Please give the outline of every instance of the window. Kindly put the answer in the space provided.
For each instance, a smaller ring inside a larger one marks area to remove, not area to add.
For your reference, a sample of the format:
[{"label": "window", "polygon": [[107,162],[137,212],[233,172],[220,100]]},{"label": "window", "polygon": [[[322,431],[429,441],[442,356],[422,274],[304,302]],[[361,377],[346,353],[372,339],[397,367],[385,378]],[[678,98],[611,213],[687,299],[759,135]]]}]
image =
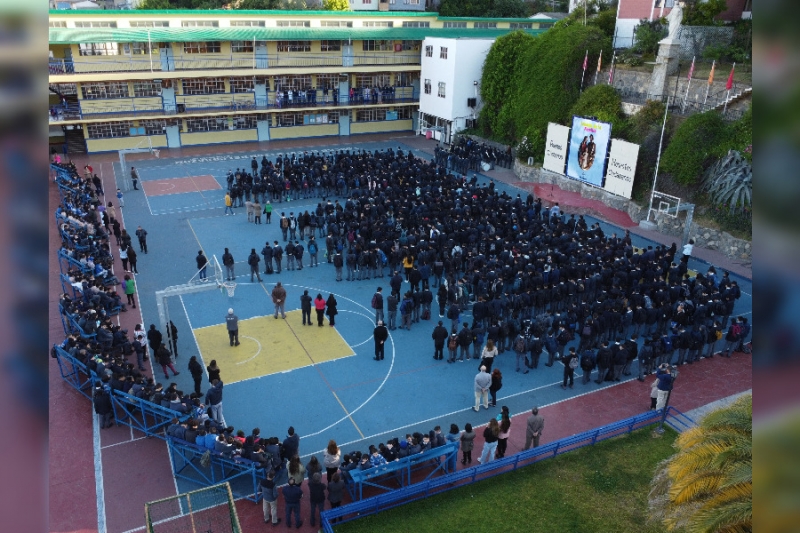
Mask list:
[{"label": "window", "polygon": [[413,85],[414,81],[419,81],[419,73],[409,72],[395,72],[395,81],[394,85],[398,87],[407,87]]},{"label": "window", "polygon": [[393,21],[366,21],[362,22],[362,27],[382,27],[393,28]]},{"label": "window", "polygon": [[275,76],[274,81],[275,90],[297,90],[309,88],[312,86],[311,79],[311,74],[307,75],[293,75]]},{"label": "window", "polygon": [[188,20],[186,21],[182,21],[181,24],[182,27],[219,27],[219,21],[207,20]]},{"label": "window", "polygon": [[66,28],[66,22],[64,21],[50,21],[49,23],[49,27],[52,28]]},{"label": "window", "polygon": [[400,43],[402,43],[402,49],[405,51],[415,51],[413,50],[420,51],[421,41],[417,40],[404,40]]},{"label": "window", "polygon": [[304,117],[303,113],[289,113],[281,113],[277,114],[277,125],[282,127],[287,126],[304,125]]},{"label": "window", "polygon": [[356,76],[356,87],[362,88],[366,87],[371,88],[377,86],[382,87],[390,85],[391,74],[387,72],[388,73],[380,73],[358,74]]},{"label": "window", "polygon": [[510,29],[532,29],[532,23],[511,22],[510,25]]},{"label": "window", "polygon": [[486,29],[493,29],[497,27],[497,24],[493,22],[475,22],[473,27],[477,29],[477,28]]},{"label": "window", "polygon": [[446,47],[440,47],[440,58],[443,59],[447,59],[448,53],[448,48]]},{"label": "window", "polygon": [[465,22],[444,22],[443,28],[465,28],[467,27],[467,23]]},{"label": "window", "polygon": [[231,49],[232,53],[253,53],[253,41],[231,41]]},{"label": "window", "polygon": [[367,5],[368,5],[372,4],[372,0],[362,0],[362,4]]},{"label": "window", "polygon": [[393,51],[393,42],[390,40],[363,40],[362,43],[362,51]]},{"label": "window", "polygon": [[133,89],[135,97],[152,97],[159,96],[161,92],[161,84],[151,81],[137,81],[133,83]]},{"label": "window", "polygon": [[346,111],[331,111],[329,112],[328,113],[328,123],[331,123],[338,124],[340,115],[348,116],[348,112]]},{"label": "window", "polygon": [[446,96],[446,83],[444,82],[439,82],[438,85],[438,97],[443,98],[447,97]]},{"label": "window", "polygon": [[[420,0],[404,0],[404,3],[407,4],[414,5],[418,5],[420,4]],[[427,27],[429,26],[424,26]]]},{"label": "window", "polygon": [[125,43],[123,46],[123,50],[126,54],[137,55],[150,55],[150,44],[146,42],[135,42],[133,43]]},{"label": "window", "polygon": [[430,26],[430,22],[412,21],[403,21],[402,26],[406,28],[429,28]]},{"label": "window", "polygon": [[256,115],[241,115],[233,117],[233,122],[236,129],[256,129],[259,120],[269,120],[266,114],[258,114]]},{"label": "window", "polygon": [[118,23],[109,21],[75,21],[75,28],[116,28]]},{"label": "window", "polygon": [[240,77],[232,77],[229,79],[230,89],[230,93],[245,93],[254,91],[256,84],[263,85],[267,85],[269,80],[265,77],[242,76]]},{"label": "window", "polygon": [[169,27],[169,21],[130,21],[130,27]]},{"label": "window", "polygon": [[230,27],[265,27],[265,21],[245,20],[234,20],[230,22]]},{"label": "window", "polygon": [[340,87],[339,86],[340,77],[339,74],[318,74],[316,78],[317,78],[317,88],[322,89],[326,88],[330,90]]},{"label": "window", "polygon": [[395,110],[397,113],[397,120],[407,120],[412,118],[414,111],[413,107],[403,107]]},{"label": "window", "polygon": [[425,48],[425,56],[428,57],[432,57],[433,55],[433,46],[429,45],[426,45]]},{"label": "window", "polygon": [[311,41],[277,41],[277,48],[278,52],[311,52]]},{"label": "window", "polygon": [[125,98],[129,96],[128,86],[127,82],[97,82],[93,83],[87,83],[81,84],[81,90],[84,99],[102,99]]},{"label": "window", "polygon": [[225,88],[224,79],[219,77],[215,78],[182,79],[183,95],[218,94],[226,93]]},{"label": "window", "polygon": [[424,94],[431,94],[431,80],[429,79],[425,79],[424,82]]},{"label": "window", "polygon": [[353,27],[352,21],[327,21],[323,20],[320,25],[323,27]]},{"label": "window", "polygon": [[170,126],[181,125],[181,119],[156,119],[154,120],[139,120],[140,127],[143,127],[146,135],[158,135],[163,134],[166,127]]},{"label": "window", "polygon": [[386,109],[382,108],[374,108],[372,109],[363,109],[357,110],[356,115],[356,120],[360,122],[363,121],[381,121],[386,120]]},{"label": "window", "polygon": [[277,27],[310,27],[310,21],[304,20],[278,20],[276,23]]},{"label": "window", "polygon": [[95,139],[107,138],[126,137],[130,136],[130,130],[132,126],[132,121],[120,121],[118,122],[111,122],[99,124],[88,124],[87,127],[88,137]]},{"label": "window", "polygon": [[201,118],[187,119],[186,122],[188,132],[196,132],[219,131],[227,129],[228,125],[227,117],[218,117],[214,118]]},{"label": "window", "polygon": [[71,83],[62,83],[58,84],[50,84],[50,87],[54,88],[63,95],[77,95],[77,84]]},{"label": "window", "polygon": [[552,27],[554,23],[539,23],[539,29],[545,29],[550,28]]},{"label": "window", "polygon": [[106,56],[117,55],[119,54],[118,45],[117,43],[81,43],[79,46],[79,55],[84,56]]},{"label": "window", "polygon": [[321,40],[321,51],[324,52],[341,51],[341,40]]},{"label": "window", "polygon": [[220,53],[220,41],[210,41],[208,42],[192,42],[194,43],[187,42],[183,43],[183,49],[185,54],[197,54],[216,53]]}]

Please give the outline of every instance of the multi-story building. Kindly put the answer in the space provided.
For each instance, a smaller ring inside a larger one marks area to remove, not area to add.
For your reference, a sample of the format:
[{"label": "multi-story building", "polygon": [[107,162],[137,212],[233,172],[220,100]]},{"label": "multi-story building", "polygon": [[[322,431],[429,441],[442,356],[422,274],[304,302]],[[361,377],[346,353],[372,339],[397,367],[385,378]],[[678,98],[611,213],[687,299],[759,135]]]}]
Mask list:
[{"label": "multi-story building", "polygon": [[425,12],[225,11],[58,10],[50,12],[50,60],[49,64],[51,141],[66,143],[71,151],[105,152],[129,148],[166,147],[415,130],[420,97],[421,42],[428,36],[486,38],[493,39],[516,28],[536,34],[553,23],[528,19],[452,19]]}]

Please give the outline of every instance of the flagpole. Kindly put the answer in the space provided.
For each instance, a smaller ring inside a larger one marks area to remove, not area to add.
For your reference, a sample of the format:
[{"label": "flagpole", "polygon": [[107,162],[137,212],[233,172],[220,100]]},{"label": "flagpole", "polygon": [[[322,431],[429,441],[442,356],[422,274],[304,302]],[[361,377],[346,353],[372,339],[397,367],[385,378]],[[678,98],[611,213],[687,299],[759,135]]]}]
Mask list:
[{"label": "flagpole", "polygon": [[153,72],[152,53],[152,47],[150,30],[148,28],[148,47],[149,55],[150,69],[151,73]]},{"label": "flagpole", "polygon": [[695,64],[695,57],[693,57],[693,61],[689,72],[686,92],[682,107],[682,114],[685,114],[686,102],[688,98],[693,73]]},{"label": "flagpole", "polygon": [[646,220],[649,222],[652,211],[654,196],[656,188],[659,167],[662,150],[663,141],[668,110],[669,106],[665,102],[665,112],[663,120],[661,133],[655,169],[654,177],[648,211]]},{"label": "flagpole", "polygon": [[586,70],[587,66],[588,56],[588,49],[587,49],[585,57],[583,64],[583,71],[581,81],[580,89],[580,93],[582,93],[582,89]]},{"label": "flagpole", "polygon": [[710,90],[710,88],[713,82],[713,74],[715,66],[715,61],[716,60],[712,61],[712,67],[711,74],[709,77],[709,81],[707,85],[707,89],[704,100],[703,105],[704,109],[705,107]]},{"label": "flagpole", "polygon": [[[728,103],[732,86],[732,83],[728,83],[726,98],[723,109],[723,115],[727,114],[726,113]],[[732,68],[731,73],[729,77],[729,82],[732,82],[732,78],[736,63],[734,61]]]},{"label": "flagpole", "polygon": [[597,83],[598,76],[601,68],[602,54],[602,49],[598,60],[598,65],[595,76],[594,81],[594,85],[598,84]]},{"label": "flagpole", "polygon": [[613,87],[613,79],[615,62],[616,52],[614,52],[612,56],[612,60],[609,73],[609,77],[608,84]]}]

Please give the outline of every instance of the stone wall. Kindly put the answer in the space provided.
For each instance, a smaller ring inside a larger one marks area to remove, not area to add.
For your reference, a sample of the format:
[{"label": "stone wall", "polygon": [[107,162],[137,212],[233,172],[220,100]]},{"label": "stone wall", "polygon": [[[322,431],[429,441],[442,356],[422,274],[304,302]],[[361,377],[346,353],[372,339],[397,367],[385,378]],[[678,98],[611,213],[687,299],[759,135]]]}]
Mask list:
[{"label": "stone wall", "polygon": [[[626,95],[646,94],[650,85],[651,73],[628,70],[619,66],[614,75],[613,87],[621,93],[624,102]],[[688,82],[687,75],[690,62],[681,65],[681,72],[676,86],[676,76],[669,76],[666,85],[670,96],[674,95],[682,101],[685,95]],[[712,105],[724,101],[727,72],[722,72],[718,69],[709,92],[708,105]],[[688,102],[701,104],[704,102],[707,88],[707,77],[694,78],[689,88]]]},{"label": "stone wall", "polygon": [[[556,185],[563,190],[579,193],[583,198],[598,200],[608,206],[628,214],[636,224],[647,217],[647,207],[643,207],[628,199],[608,193],[604,190],[537,167],[529,167],[515,160],[514,173],[521,181]],[[689,237],[695,240],[696,246],[721,252],[729,258],[751,260],[751,242],[738,239],[723,231],[703,227],[693,224]],[[660,233],[682,238],[685,224],[685,212],[676,218],[656,213],[655,220]],[[596,212],[590,208],[569,208],[569,213],[597,216]]]}]

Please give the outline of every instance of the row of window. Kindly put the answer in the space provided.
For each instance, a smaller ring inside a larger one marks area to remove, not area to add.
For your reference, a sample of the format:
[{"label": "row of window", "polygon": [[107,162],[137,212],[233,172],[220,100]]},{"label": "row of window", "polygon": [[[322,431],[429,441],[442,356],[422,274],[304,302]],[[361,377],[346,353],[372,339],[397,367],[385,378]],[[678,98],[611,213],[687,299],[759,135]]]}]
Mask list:
[{"label": "row of window", "polygon": [[[440,47],[440,56],[439,54],[440,59],[447,59],[448,55],[448,47]],[[433,57],[433,46],[429,45],[425,45],[425,57]]]},{"label": "row of window", "polygon": [[[153,97],[161,95],[161,84],[155,81],[132,81],[132,95],[127,82],[89,82],[80,84],[83,99],[90,100],[135,97]],[[391,86],[406,87],[413,85],[419,74],[412,72],[402,72],[394,73],[394,83],[392,83],[392,73],[386,72],[362,73],[355,75],[355,87],[364,88]],[[228,92],[225,85],[226,77],[212,77],[210,78],[194,78],[182,80],[182,94],[189,95],[222,94]],[[273,76],[275,90],[306,90],[313,87],[311,74]],[[265,76],[241,76],[228,78],[231,93],[244,93],[253,91],[256,84],[269,86],[269,79]],[[316,88],[320,90],[331,90],[339,88],[340,74],[317,74],[316,79]],[[65,88],[59,92],[63,94],[75,94],[76,90],[74,84],[59,84]]]},{"label": "row of window", "polygon": [[[86,125],[89,139],[119,138],[141,135],[162,135],[167,127],[181,125],[181,119],[156,119],[152,120],[140,120],[137,128],[132,121],[120,121]],[[205,117],[185,119],[187,132],[191,133],[228,130],[232,124],[235,129],[256,129],[258,121],[272,121],[269,114],[254,114],[229,117]],[[349,111],[330,111],[319,113],[288,112],[275,114],[278,127],[286,127],[313,124],[335,124],[339,122],[340,115],[349,116]],[[409,106],[394,110],[378,109],[357,110],[355,119],[360,122],[368,121],[405,120],[411,119],[414,111]]]},{"label": "row of window", "polygon": [[[441,98],[446,98],[446,82],[438,82],[438,91],[437,96]],[[424,79],[424,94],[430,95],[432,91],[432,85],[430,79]]]}]

